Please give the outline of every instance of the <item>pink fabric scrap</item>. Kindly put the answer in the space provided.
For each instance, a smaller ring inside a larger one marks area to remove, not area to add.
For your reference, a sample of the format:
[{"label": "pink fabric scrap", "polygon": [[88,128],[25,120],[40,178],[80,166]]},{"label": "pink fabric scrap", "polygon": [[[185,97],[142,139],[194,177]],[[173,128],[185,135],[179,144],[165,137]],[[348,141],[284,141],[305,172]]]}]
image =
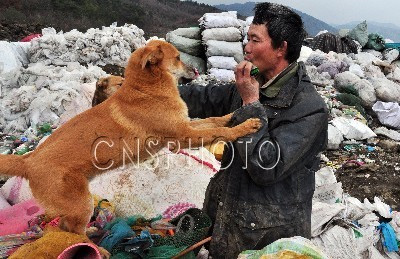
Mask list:
[{"label": "pink fabric scrap", "polygon": [[163,212],[162,217],[166,219],[172,219],[187,211],[188,209],[192,208],[196,208],[196,205],[191,203],[179,203],[169,207]]},{"label": "pink fabric scrap", "polygon": [[43,214],[45,210],[33,199],[17,204],[9,208],[4,209],[0,211],[0,236],[8,235],[13,234],[18,234],[27,231],[29,227],[29,221],[38,215]]},{"label": "pink fabric scrap", "polygon": [[31,34],[25,37],[21,40],[19,41],[22,42],[29,42],[33,40],[35,38],[41,37],[43,35],[39,34]]}]

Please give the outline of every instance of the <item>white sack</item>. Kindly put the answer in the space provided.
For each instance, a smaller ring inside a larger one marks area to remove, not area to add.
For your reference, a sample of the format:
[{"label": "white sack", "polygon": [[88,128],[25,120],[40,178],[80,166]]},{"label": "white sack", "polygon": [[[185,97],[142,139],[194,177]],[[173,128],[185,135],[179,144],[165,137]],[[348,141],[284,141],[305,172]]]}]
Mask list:
[{"label": "white sack", "polygon": [[360,65],[356,64],[351,64],[349,68],[349,72],[350,72],[361,78],[364,78],[365,76],[363,71]]},{"label": "white sack", "polygon": [[[48,123],[58,125],[60,116],[67,111],[74,100],[77,105],[88,106],[87,102],[83,102],[82,96],[85,95],[84,86],[85,83],[95,83],[100,77],[104,77],[106,74],[102,69],[96,66],[90,66],[87,68],[76,63],[70,63],[65,67],[61,67],[47,66],[42,63],[33,63],[27,68],[4,74],[0,78],[0,87],[3,93],[0,99],[0,130],[9,134],[16,132],[24,132],[28,127]],[[86,97],[87,100],[93,97]]]},{"label": "white sack", "polygon": [[386,78],[370,78],[369,80],[373,86],[374,86],[377,98],[382,101],[387,102],[395,102],[400,103],[400,84],[391,81]]},{"label": "white sack", "polygon": [[185,64],[197,69],[200,74],[202,74],[206,73],[206,63],[202,58],[187,54],[188,53],[180,52],[180,57],[181,61],[185,63]]},{"label": "white sack", "polygon": [[347,229],[339,226],[335,226],[328,230],[316,238],[313,238],[312,241],[316,246],[320,248],[332,259],[345,259],[343,258],[361,259],[361,257],[358,253],[356,240],[354,236],[353,230],[351,228]]},{"label": "white sack", "polygon": [[367,80],[366,79],[362,79],[357,81],[356,81],[354,85],[353,85],[356,90],[358,91],[360,99],[362,100],[362,105],[366,107],[372,107],[373,105],[376,101],[376,95],[374,86]]},{"label": "white sack", "polygon": [[206,45],[207,47],[206,55],[209,57],[214,56],[219,56],[234,57],[236,61],[238,63],[244,60],[244,56],[242,43],[240,42],[227,42],[223,41],[209,40]]},{"label": "white sack", "polygon": [[378,101],[372,107],[373,111],[377,114],[379,120],[382,124],[393,128],[400,129],[400,107],[398,103],[392,102],[384,102]]},{"label": "white sack", "polygon": [[297,61],[300,62],[300,61],[305,62],[306,62],[309,57],[313,52],[314,51],[310,48],[306,46],[302,46],[300,54],[300,56]]},{"label": "white sack", "polygon": [[207,42],[209,40],[216,40],[230,42],[237,42],[242,40],[242,36],[241,31],[237,28],[233,27],[230,27],[226,28],[217,28],[205,29],[202,33],[202,38],[203,42]]},{"label": "white sack", "polygon": [[172,32],[177,35],[180,36],[187,38],[198,40],[201,40],[201,32],[199,27],[191,27],[187,28],[180,28],[176,29],[173,31]]},{"label": "white sack", "polygon": [[330,150],[337,150],[344,139],[343,136],[342,132],[334,126],[330,124],[328,124],[328,142],[327,149]]},{"label": "white sack", "polygon": [[208,16],[204,15],[199,21],[201,26],[207,29],[212,28],[223,28],[232,27],[241,28],[243,24],[235,17],[220,15],[222,16],[212,15]]},{"label": "white sack", "polygon": [[234,70],[221,69],[215,68],[211,68],[208,72],[210,77],[215,79],[219,81],[226,82],[230,82],[235,80]]},{"label": "white sack", "polygon": [[172,32],[168,32],[166,36],[166,41],[170,43],[176,47],[179,51],[184,52],[190,55],[197,56],[201,56],[203,52],[203,47],[200,40],[198,40],[187,38],[177,35]]},{"label": "white sack", "polygon": [[331,167],[327,166],[322,168],[315,173],[315,187],[317,188],[321,186],[326,185],[337,183],[336,177],[335,176],[334,171]]},{"label": "white sack", "polygon": [[329,204],[335,204],[337,201],[342,199],[343,194],[342,183],[338,182],[340,183],[335,183],[323,185],[315,189],[313,196],[313,201],[316,202],[321,202]]},{"label": "white sack", "polygon": [[234,70],[235,68],[238,64],[233,57],[215,56],[213,56],[208,58],[207,63],[208,68],[217,68],[230,70]]},{"label": "white sack", "polygon": [[161,214],[170,206],[180,203],[187,203],[194,204],[197,208],[202,208],[205,196],[205,192],[210,179],[220,167],[219,163],[210,152],[203,148],[199,150],[182,150],[214,166],[214,170],[207,166],[200,163],[191,157],[183,154],[175,154],[164,148],[154,157],[138,165],[132,164],[109,171],[94,178],[90,183],[90,190],[92,193],[109,200],[115,205],[117,217],[125,217],[139,214],[147,218],[151,218]]},{"label": "white sack", "polygon": [[336,216],[342,211],[346,208],[345,207],[342,203],[329,204],[321,202],[313,202],[312,206],[311,223],[311,237],[315,237],[319,235],[323,232],[323,228],[325,224],[329,222],[332,218]]}]

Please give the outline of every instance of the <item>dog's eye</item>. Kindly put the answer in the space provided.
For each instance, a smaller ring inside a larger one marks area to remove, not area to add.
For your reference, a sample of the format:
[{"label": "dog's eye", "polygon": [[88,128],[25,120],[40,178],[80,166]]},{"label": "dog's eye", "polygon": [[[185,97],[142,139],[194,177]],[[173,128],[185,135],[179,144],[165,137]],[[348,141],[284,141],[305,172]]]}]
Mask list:
[{"label": "dog's eye", "polygon": [[179,62],[180,60],[180,56],[178,56],[176,57]]}]

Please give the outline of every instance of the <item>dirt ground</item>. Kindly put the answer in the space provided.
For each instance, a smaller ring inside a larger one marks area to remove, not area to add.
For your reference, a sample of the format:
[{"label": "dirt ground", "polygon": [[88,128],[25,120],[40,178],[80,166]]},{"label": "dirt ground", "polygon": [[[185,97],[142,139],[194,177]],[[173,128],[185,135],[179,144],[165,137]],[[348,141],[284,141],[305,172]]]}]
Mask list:
[{"label": "dirt ground", "polygon": [[41,33],[42,28],[48,27],[42,24],[28,24],[12,23],[1,21],[0,24],[0,40],[9,41],[19,41],[30,34]]},{"label": "dirt ground", "polygon": [[[362,201],[367,197],[372,203],[375,196],[379,197],[393,209],[399,211],[400,207],[400,147],[384,137],[379,137],[367,143],[363,143],[363,145],[348,145],[346,150],[344,145],[340,150],[323,152],[334,166],[339,167],[335,174],[337,178],[338,182],[342,182],[344,192],[348,193],[352,196],[357,198]],[[355,162],[347,162],[347,161],[357,160],[367,162],[361,165]]]}]

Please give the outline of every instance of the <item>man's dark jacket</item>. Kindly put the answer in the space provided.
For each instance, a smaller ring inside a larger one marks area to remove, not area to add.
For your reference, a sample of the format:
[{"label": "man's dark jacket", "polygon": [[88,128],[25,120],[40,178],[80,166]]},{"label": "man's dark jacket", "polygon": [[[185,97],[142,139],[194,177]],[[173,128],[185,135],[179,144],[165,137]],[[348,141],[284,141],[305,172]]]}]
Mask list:
[{"label": "man's dark jacket", "polygon": [[210,247],[210,255],[214,258],[236,258],[240,252],[250,249],[260,249],[280,238],[298,236],[310,238],[311,232],[311,210],[315,179],[315,172],[319,167],[319,153],[326,148],[328,119],[326,105],[311,83],[303,63],[299,63],[297,71],[281,88],[276,97],[269,98],[260,93],[260,102],[241,107],[241,99],[234,84],[201,86],[187,85],[180,87],[181,98],[187,103],[190,118],[205,118],[213,116],[222,116],[234,111],[232,125],[236,125],[251,117],[259,117],[264,124],[258,132],[235,141],[232,146],[224,151],[220,170],[210,182],[205,198],[204,209],[214,222]]}]

